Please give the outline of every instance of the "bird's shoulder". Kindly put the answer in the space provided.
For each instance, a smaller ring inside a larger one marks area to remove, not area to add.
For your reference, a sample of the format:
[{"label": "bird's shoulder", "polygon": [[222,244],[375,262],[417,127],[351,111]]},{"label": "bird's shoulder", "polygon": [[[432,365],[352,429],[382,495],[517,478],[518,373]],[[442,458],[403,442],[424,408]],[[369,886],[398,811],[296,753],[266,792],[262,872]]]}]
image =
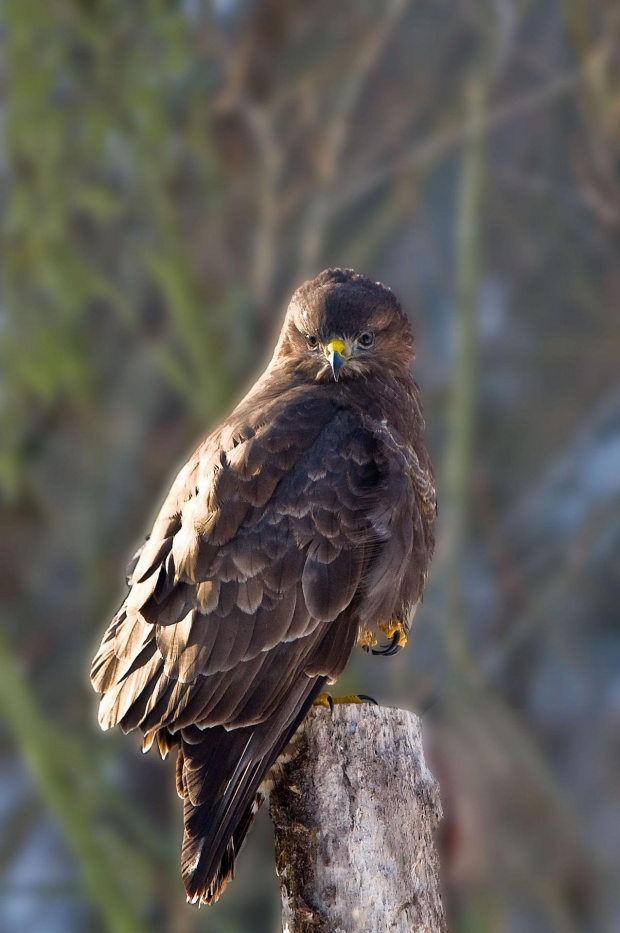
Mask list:
[{"label": "bird's shoulder", "polygon": [[150,534],[129,565],[127,573],[130,584],[140,584],[168,552],[174,541],[173,563],[176,577],[194,577],[188,562],[194,560],[198,539],[215,550],[231,539],[250,514],[255,518],[265,509],[282,480],[303,460],[302,471],[316,467],[321,459],[329,460],[334,470],[346,436],[354,435],[361,426],[360,414],[344,406],[323,386],[306,385],[280,386],[259,383],[226,419],[196,449],[176,477],[156,517]]}]

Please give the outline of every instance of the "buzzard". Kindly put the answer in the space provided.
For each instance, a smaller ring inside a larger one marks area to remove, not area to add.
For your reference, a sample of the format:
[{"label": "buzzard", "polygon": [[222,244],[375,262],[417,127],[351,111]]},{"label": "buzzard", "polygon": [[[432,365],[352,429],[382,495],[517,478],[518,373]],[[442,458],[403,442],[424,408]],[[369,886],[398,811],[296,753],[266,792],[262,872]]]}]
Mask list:
[{"label": "buzzard", "polygon": [[390,289],[350,270],[332,269],[303,284],[293,295],[270,365],[230,416],[201,444],[176,478],[147,539],[128,567],[129,595],[105,634],[92,666],[92,685],[102,694],[99,716],[101,728],[141,729],[145,752],[156,742],[162,756],[177,748],[177,789],[184,803],[183,878],[189,901],[216,901],[232,875],[235,858],[262,801],[268,773],[322,690],[339,677],[356,642],[369,651],[382,631],[390,641],[383,653],[393,653],[405,643],[413,612],[421,598],[434,542],[435,493],[417,387],[409,371],[415,343],[407,317]]}]

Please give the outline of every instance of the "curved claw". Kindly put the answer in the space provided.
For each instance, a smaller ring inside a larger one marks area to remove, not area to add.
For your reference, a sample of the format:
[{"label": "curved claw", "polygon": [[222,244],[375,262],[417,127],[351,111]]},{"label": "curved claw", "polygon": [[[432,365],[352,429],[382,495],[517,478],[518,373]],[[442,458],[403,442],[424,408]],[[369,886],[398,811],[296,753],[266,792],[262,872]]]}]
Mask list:
[{"label": "curved claw", "polygon": [[373,655],[379,655],[387,657],[397,654],[403,646],[400,642],[401,638],[401,634],[397,629],[392,636],[391,643],[388,645],[380,649],[372,649]]},{"label": "curved claw", "polygon": [[363,694],[359,694],[357,695],[360,701],[362,701],[375,705],[379,705],[377,701],[372,697],[368,695]]},{"label": "curved claw", "polygon": [[321,706],[329,709],[331,715],[333,715],[334,705],[334,700],[330,693],[322,693],[316,697],[313,704],[315,706]]}]

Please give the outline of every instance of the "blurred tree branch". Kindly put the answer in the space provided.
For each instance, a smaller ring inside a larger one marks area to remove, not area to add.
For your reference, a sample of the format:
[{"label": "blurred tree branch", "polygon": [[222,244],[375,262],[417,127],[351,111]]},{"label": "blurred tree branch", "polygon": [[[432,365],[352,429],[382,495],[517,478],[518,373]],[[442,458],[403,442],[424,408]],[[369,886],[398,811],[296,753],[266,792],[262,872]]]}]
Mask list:
[{"label": "blurred tree branch", "polygon": [[[42,712],[4,637],[0,637],[0,711],[38,789],[50,810],[58,821],[63,832],[78,859],[86,887],[111,933],[141,933],[148,929],[142,922],[138,896],[126,877],[121,880],[124,866],[112,862],[110,848],[95,836],[93,814],[85,805],[64,756],[65,742],[57,730]],[[97,783],[95,776],[82,773],[79,778],[84,781],[93,780]]]},{"label": "blurred tree branch", "polygon": [[583,82],[583,73],[571,72],[556,77],[540,88],[494,107],[490,107],[481,113],[475,126],[467,113],[461,122],[432,134],[428,138],[416,143],[410,152],[396,162],[382,161],[364,175],[354,180],[336,194],[330,206],[331,211],[338,213],[352,206],[355,202],[367,197],[388,181],[419,170],[438,161],[462,143],[466,143],[479,132],[497,128],[512,120],[528,115],[573,92]]},{"label": "blurred tree branch", "polygon": [[488,94],[487,78],[478,71],[472,78],[467,88],[469,120],[468,142],[463,159],[456,240],[457,267],[454,338],[454,364],[444,460],[443,502],[442,509],[444,538],[441,549],[443,559],[441,569],[447,580],[446,645],[454,674],[471,678],[478,675],[465,642],[464,580],[470,504],[472,496],[472,472],[478,393],[478,309],[481,275],[481,256],[483,236],[483,200],[485,184],[485,129],[483,121],[483,107]]},{"label": "blurred tree branch", "polygon": [[343,79],[342,88],[327,122],[318,155],[316,184],[311,190],[312,194],[301,240],[299,278],[305,278],[316,273],[331,211],[331,202],[336,192],[334,186],[341,168],[342,158],[351,128],[351,122],[369,76],[384,52],[408,4],[408,0],[389,0],[377,26],[369,31],[368,41],[360,47],[357,59],[349,74]]}]

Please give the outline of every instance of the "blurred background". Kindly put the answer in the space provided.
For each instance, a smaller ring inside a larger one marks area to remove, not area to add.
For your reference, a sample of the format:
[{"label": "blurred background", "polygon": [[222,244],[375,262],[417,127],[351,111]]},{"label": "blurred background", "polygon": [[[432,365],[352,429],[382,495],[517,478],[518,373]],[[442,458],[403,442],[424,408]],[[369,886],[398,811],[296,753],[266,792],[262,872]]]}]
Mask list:
[{"label": "blurred background", "polygon": [[0,314],[0,598],[0,930],[58,932],[274,933],[279,927],[279,900],[266,813],[243,851],[236,881],[214,909],[186,906],[179,873],[181,818],[171,763],[140,754],[138,737],[99,733],[88,673],[91,655],[123,595],[123,568],[146,532],[178,466],[255,378],[267,358],[292,289],[327,266],[350,266],[392,286],[411,316],[417,337],[416,377],[421,386],[440,501],[438,549],[410,648],[393,659],[354,657],[336,692],[362,691],[423,714],[429,760],[442,786],[445,814],[439,840],[450,933],[620,931],[620,10],[616,0],[264,0],[4,0],[0,9],[3,153],[0,162],[3,267]]}]

